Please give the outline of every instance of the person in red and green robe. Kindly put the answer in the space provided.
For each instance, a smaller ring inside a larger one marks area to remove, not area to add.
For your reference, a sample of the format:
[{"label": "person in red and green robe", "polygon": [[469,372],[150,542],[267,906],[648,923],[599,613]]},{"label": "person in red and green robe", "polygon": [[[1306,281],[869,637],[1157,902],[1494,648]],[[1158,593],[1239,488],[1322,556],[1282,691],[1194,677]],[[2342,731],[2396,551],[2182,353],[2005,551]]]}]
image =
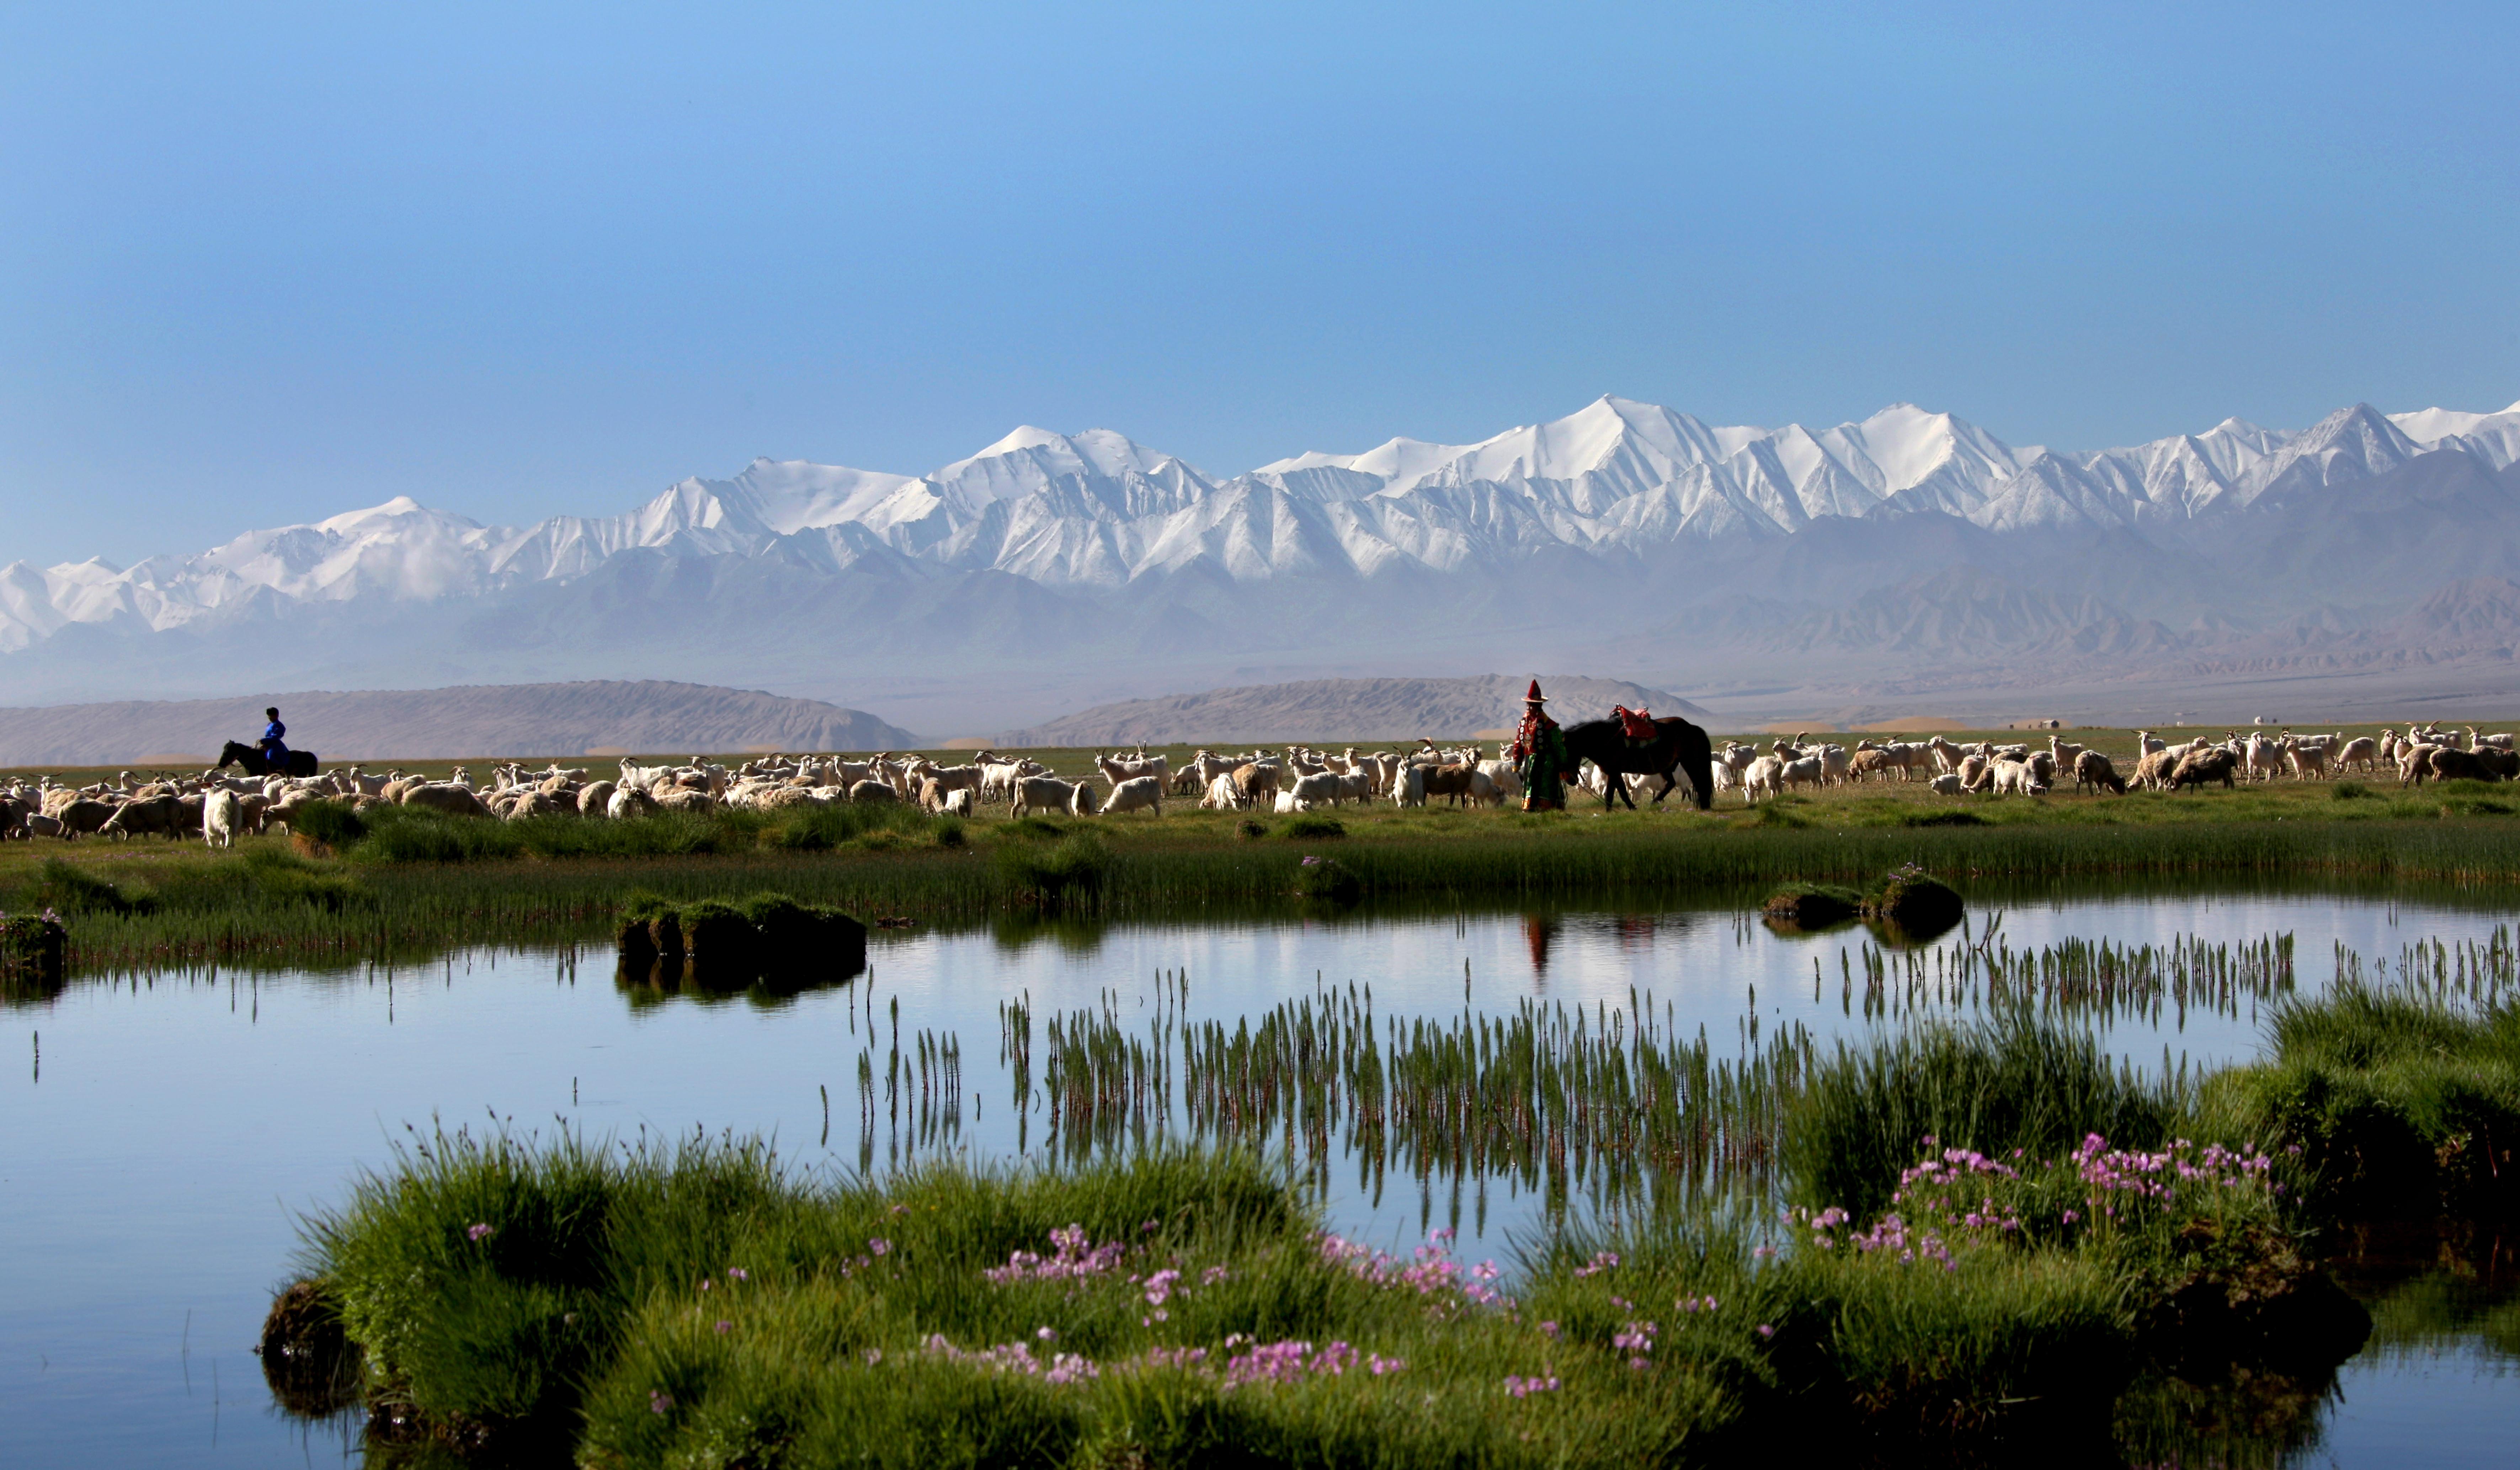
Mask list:
[{"label": "person in red and green robe", "polygon": [[1535,679],[1528,688],[1524,717],[1508,753],[1522,780],[1525,792],[1521,808],[1525,811],[1564,810],[1564,783],[1574,776],[1561,728],[1545,711],[1546,698]]}]

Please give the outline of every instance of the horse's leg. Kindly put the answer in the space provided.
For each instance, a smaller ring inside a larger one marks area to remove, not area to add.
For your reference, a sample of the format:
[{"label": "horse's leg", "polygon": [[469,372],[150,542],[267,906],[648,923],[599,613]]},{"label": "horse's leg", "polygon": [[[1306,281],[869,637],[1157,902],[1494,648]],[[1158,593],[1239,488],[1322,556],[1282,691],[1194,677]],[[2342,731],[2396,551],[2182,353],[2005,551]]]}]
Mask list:
[{"label": "horse's leg", "polygon": [[1605,769],[1604,774],[1608,780],[1602,798],[1605,812],[1611,809],[1614,801],[1624,801],[1631,811],[1637,810],[1627,788],[1624,772]]}]

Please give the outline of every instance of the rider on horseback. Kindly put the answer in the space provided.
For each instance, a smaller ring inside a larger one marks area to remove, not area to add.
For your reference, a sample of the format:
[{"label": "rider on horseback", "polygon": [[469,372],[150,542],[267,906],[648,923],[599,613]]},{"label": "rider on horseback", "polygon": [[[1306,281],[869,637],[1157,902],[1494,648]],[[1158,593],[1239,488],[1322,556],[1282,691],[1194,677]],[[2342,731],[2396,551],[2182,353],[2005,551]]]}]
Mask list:
[{"label": "rider on horseback", "polygon": [[1573,775],[1561,727],[1543,710],[1546,700],[1535,678],[1530,684],[1525,699],[1526,711],[1507,757],[1514,762],[1525,788],[1523,811],[1564,810],[1563,781]]},{"label": "rider on horseback", "polygon": [[262,755],[272,772],[287,772],[289,751],[284,741],[286,729],[275,706],[265,709],[269,723],[258,743]]}]

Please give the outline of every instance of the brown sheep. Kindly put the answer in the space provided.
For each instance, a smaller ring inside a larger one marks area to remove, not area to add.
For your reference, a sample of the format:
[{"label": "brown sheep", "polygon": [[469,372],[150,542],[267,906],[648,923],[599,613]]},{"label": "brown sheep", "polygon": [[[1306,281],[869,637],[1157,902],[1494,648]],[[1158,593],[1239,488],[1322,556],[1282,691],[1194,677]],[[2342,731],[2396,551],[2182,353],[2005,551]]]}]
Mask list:
[{"label": "brown sheep", "polygon": [[402,793],[400,804],[432,810],[452,815],[487,817],[490,813],[475,793],[462,786],[449,783],[428,783],[416,786]]},{"label": "brown sheep", "polygon": [[2168,786],[2173,772],[2181,756],[2165,749],[2146,752],[2139,759],[2134,779],[2135,784],[2158,787]]},{"label": "brown sheep", "polygon": [[2120,795],[2126,794],[2127,782],[2117,776],[2110,759],[2096,750],[2083,749],[2074,757],[2073,771],[2078,791],[2106,789]]},{"label": "brown sheep", "polygon": [[55,818],[61,824],[60,834],[67,840],[81,834],[98,832],[115,814],[116,808],[111,804],[93,799],[76,799],[63,804],[46,814]]},{"label": "brown sheep", "polygon": [[2403,786],[2409,778],[2419,787],[2427,774],[2441,780],[2495,780],[2500,779],[2498,773],[2480,758],[2481,753],[2462,750],[2444,745],[2416,747],[2418,754],[2408,762],[2407,775],[2401,778]]},{"label": "brown sheep", "polygon": [[99,827],[100,835],[114,837],[135,836],[154,833],[172,837],[187,835],[187,830],[179,825],[184,813],[180,799],[172,796],[159,796],[127,801]]},{"label": "brown sheep", "polygon": [[2175,790],[2194,786],[2200,788],[2208,782],[2219,780],[2228,788],[2236,789],[2234,773],[2239,763],[2239,756],[2218,745],[2188,752],[2181,758],[2170,777],[2170,786]]},{"label": "brown sheep", "polygon": [[1449,797],[1456,806],[1465,805],[1472,793],[1472,779],[1477,770],[1473,766],[1446,765],[1427,769],[1424,780],[1424,793],[1430,800],[1438,796]]},{"label": "brown sheep", "polygon": [[1280,771],[1277,766],[1255,763],[1246,763],[1238,767],[1231,773],[1238,804],[1246,808],[1255,805],[1265,805],[1273,799],[1278,789]]}]

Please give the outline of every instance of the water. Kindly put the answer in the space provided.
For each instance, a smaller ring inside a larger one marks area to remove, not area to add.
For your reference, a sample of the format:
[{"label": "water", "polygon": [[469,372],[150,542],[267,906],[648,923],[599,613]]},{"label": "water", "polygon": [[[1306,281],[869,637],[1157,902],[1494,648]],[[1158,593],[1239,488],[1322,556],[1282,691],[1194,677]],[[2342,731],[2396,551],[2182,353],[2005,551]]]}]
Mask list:
[{"label": "water", "polygon": [[[867,980],[772,1004],[620,991],[608,955],[471,952],[421,969],[266,975],[173,975],[77,983],[54,1001],[0,1012],[21,1049],[0,1116],[0,1230],[13,1246],[0,1270],[0,1465],[260,1465],[355,1459],[353,1434],[288,1421],[271,1405],[249,1347],[296,1245],[298,1213],[338,1199],[355,1171],[388,1167],[396,1139],[432,1125],[573,1126],[604,1133],[764,1132],[799,1164],[846,1170],[949,1146],[996,1157],[1015,1152],[1019,1119],[998,1057],[1000,1002],[1028,995],[1037,1031],[1052,1013],[1100,1008],[1142,1035],[1170,984],[1183,1019],[1235,1021],[1321,988],[1371,985],[1377,1017],[1505,1012],[1528,999],[1606,1013],[1650,996],[1657,1020],[1727,1054],[1747,1041],[1752,990],[1762,1031],[1801,1025],[1822,1038],[1862,1032],[1862,930],[1787,939],[1729,911],[1641,914],[1491,913],[1104,926],[1079,924],[878,935]],[[2167,946],[2185,936],[2234,943],[2289,932],[2305,989],[2326,981],[2335,945],[2393,958],[2414,939],[2486,940],[2500,915],[2445,901],[2299,893],[2015,902],[2003,909],[2001,937],[2017,949],[2080,938]],[[2304,1464],[2455,1464],[2503,1451],[2520,1425],[2513,1357],[2469,1321],[2375,1346],[2348,1366]],[[1455,1224],[1468,1256],[1503,1255],[1540,1221],[1541,1202],[1508,1181],[1380,1180],[1333,1169],[1325,1208],[1343,1232],[1389,1245],[1412,1244],[1428,1224]],[[952,1131],[863,1127],[856,1060],[872,1045],[879,1082],[897,1001],[904,1047],[921,1030],[959,1035],[964,1054],[962,1116]],[[2230,1007],[2115,1018],[2109,1043],[2137,1062],[2223,1063],[2256,1051],[2256,1003],[2242,997]],[[1019,1136],[1038,1151],[1044,1119],[1033,1111]],[[2391,1276],[2362,1284],[2375,1298],[2397,1288]]]}]

